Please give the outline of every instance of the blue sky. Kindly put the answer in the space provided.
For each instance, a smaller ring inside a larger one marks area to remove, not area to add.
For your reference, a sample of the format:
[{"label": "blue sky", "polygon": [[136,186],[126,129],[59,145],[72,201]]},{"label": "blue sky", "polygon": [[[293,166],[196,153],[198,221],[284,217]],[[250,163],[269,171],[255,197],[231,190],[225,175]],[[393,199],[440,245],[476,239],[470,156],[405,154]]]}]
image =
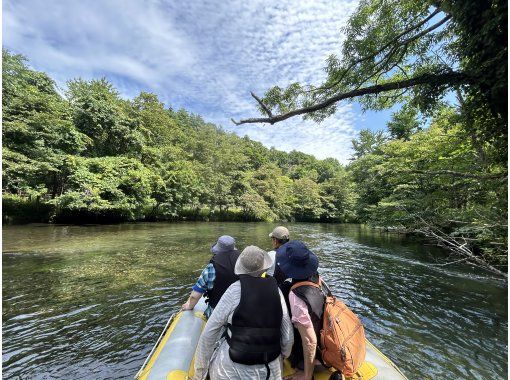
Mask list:
[{"label": "blue sky", "polygon": [[351,140],[361,128],[382,129],[390,116],[391,111],[361,113],[358,104],[341,103],[336,114],[319,124],[295,118],[275,125],[232,125],[230,118],[259,116],[249,91],[262,95],[272,85],[284,86],[292,82],[318,83],[326,76],[323,70],[325,58],[332,53],[340,55],[343,38],[341,29],[357,5],[357,1],[301,1],[283,0],[278,2],[262,0],[241,1],[227,0],[218,1],[98,0],[77,1],[71,0],[3,0],[3,43],[5,47],[28,58],[32,67],[48,73],[63,89],[67,80],[78,77],[89,79],[106,76],[125,98],[134,98],[141,91],[155,92],[166,105],[177,109],[183,107],[226,129],[287,151],[294,149],[314,155],[318,158],[334,157],[346,164],[351,153]]}]

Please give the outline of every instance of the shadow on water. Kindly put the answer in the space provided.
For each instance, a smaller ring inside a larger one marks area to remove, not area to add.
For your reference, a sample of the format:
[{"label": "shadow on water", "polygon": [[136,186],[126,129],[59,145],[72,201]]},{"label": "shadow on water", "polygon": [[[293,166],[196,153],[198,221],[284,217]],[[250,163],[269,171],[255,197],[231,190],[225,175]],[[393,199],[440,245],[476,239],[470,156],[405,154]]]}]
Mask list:
[{"label": "shadow on water", "polygon": [[[100,226],[50,226],[46,225],[8,226],[3,229],[3,378],[42,378],[109,379],[132,378],[150,350],[168,317],[179,307],[202,268],[210,258],[209,247],[219,235],[230,234],[236,237],[240,248],[250,244],[270,249],[268,234],[274,226],[262,223],[143,223]],[[320,258],[320,271],[337,295],[344,299],[361,317],[371,340],[412,378],[436,377],[461,379],[482,378],[505,378],[507,371],[507,282],[467,265],[431,266],[443,252],[399,235],[383,233],[358,225],[292,224],[290,228],[294,238],[303,239]]]}]

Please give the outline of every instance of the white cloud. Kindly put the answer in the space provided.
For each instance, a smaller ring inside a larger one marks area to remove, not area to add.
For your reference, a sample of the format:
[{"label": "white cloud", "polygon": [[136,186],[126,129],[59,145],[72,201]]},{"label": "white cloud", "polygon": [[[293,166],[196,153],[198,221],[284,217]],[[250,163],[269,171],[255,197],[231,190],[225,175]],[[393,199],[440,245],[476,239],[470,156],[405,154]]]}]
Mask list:
[{"label": "white cloud", "polygon": [[336,114],[320,124],[295,118],[275,125],[248,125],[236,127],[230,122],[230,118],[259,116],[249,92],[253,91],[261,95],[274,84],[285,85],[297,81],[317,84],[324,76],[324,60],[331,53],[340,54],[342,38],[341,29],[356,5],[355,1],[328,1],[298,2],[290,0],[275,2],[269,0],[208,2],[204,1],[123,1],[119,0],[63,1],[18,0],[4,3],[4,43],[6,47],[26,55],[35,68],[48,72],[61,86],[66,80],[80,76],[86,78],[107,76],[125,97],[134,97],[142,90],[155,92],[171,107],[183,107],[227,129],[283,150],[300,150],[322,158],[332,156],[345,163],[350,154],[350,140],[354,134],[354,121],[357,116],[350,105],[340,105]]}]

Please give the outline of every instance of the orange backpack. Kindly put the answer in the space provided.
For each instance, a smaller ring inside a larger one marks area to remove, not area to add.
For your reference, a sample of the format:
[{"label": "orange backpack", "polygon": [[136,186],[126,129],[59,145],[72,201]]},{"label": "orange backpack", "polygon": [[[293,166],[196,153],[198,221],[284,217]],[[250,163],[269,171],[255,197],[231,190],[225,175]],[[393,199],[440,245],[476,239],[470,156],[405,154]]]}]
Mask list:
[{"label": "orange backpack", "polygon": [[[328,294],[325,300],[323,315],[322,327],[320,331],[320,339],[318,345],[322,355],[322,361],[326,366],[333,367],[347,377],[353,376],[364,362],[366,353],[364,328],[358,317],[341,301],[337,299],[330,293],[328,288]],[[292,286],[291,290],[301,286],[307,285],[316,287],[322,290],[322,280],[319,280],[320,285],[307,281],[298,283]]]}]

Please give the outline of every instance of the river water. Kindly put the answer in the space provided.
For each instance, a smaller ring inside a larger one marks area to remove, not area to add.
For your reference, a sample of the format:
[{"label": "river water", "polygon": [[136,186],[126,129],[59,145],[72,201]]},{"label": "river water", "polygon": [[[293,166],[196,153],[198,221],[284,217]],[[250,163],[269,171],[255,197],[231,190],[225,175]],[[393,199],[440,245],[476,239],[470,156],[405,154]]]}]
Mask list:
[{"label": "river water", "polygon": [[[133,377],[151,349],[169,316],[183,303],[193,283],[210,257],[209,247],[220,234],[235,235],[240,248],[252,244],[270,249],[268,234],[275,225],[260,223],[140,223],[99,226],[58,226],[42,225],[8,226],[3,228],[3,355],[3,379],[120,379]],[[290,224],[292,237],[304,240],[320,259],[320,272],[333,290],[360,316],[365,325],[368,338],[396,363],[410,379],[436,378],[447,379],[504,379],[507,375],[507,282],[478,269],[460,265],[438,266],[437,257],[444,259],[445,253],[403,237],[381,233],[359,225]]]}]

